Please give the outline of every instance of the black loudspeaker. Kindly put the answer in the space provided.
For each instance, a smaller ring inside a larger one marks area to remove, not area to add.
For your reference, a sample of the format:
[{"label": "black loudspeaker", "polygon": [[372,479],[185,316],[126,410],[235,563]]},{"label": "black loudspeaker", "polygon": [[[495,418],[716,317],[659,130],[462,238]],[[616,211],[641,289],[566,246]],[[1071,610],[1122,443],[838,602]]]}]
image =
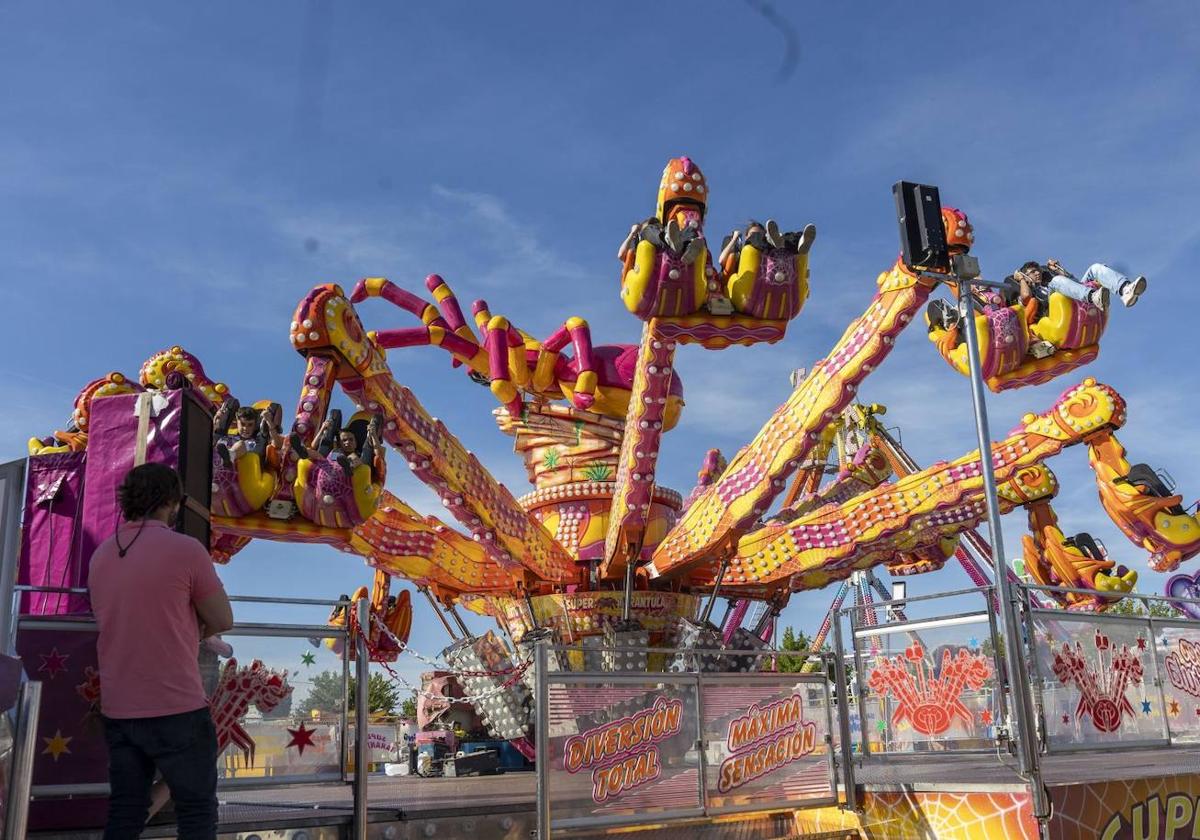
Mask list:
[{"label": "black loudspeaker", "polygon": [[893,185],[893,189],[900,235],[903,261],[907,267],[918,270],[924,269],[942,272],[949,271],[949,255],[941,215],[941,207],[938,187],[901,181]]},{"label": "black loudspeaker", "polygon": [[212,467],[213,445],[212,417],[207,405],[192,391],[186,388],[181,390],[182,397],[179,435],[178,466],[186,499],[175,529],[197,539],[206,546],[210,546],[210,514],[212,487]]}]

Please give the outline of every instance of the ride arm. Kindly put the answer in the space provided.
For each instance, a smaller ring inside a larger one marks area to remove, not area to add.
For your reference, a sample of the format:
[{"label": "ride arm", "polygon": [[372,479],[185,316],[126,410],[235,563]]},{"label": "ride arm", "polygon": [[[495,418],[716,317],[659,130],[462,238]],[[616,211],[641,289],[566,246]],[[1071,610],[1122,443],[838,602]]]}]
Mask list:
[{"label": "ride arm", "polygon": [[776,495],[783,490],[787,476],[796,470],[820,440],[820,431],[851,401],[860,383],[889,355],[896,337],[926,301],[935,282],[908,272],[898,265],[878,278],[878,291],[865,312],[849,326],[828,357],[817,363],[784,404],[778,408],[756,437],[734,457],[722,477],[698,499],[657,548],[652,563],[653,576],[675,575],[710,557],[724,546],[732,544],[765,513]]},{"label": "ride arm", "polygon": [[[486,354],[463,318],[456,300],[443,280],[438,275],[430,275],[425,283],[438,301],[438,307],[397,286],[386,278],[366,278],[357,283],[349,298],[352,303],[359,303],[371,297],[380,297],[418,317],[423,323],[422,327],[392,329],[376,331],[371,334],[376,345],[383,350],[415,346],[439,346],[451,354],[456,365],[463,364],[480,373],[487,373]],[[439,307],[448,319],[439,314]]]},{"label": "ride arm", "polygon": [[625,575],[627,564],[639,562],[649,518],[649,512],[655,484],[655,474],[666,410],[674,368],[673,363],[676,345],[659,334],[660,319],[652,318],[645,323],[632,386],[619,458],[608,529],[606,534],[604,558],[598,571],[603,579],[618,579]]},{"label": "ride arm", "polygon": [[[1200,518],[1182,508],[1182,497],[1168,493],[1160,495],[1167,488],[1132,482],[1131,473],[1138,469],[1127,460],[1125,449],[1112,433],[1097,436],[1089,442],[1089,460],[1095,475],[1101,503],[1109,517],[1132,542],[1150,552],[1149,566],[1159,572],[1173,571],[1184,560],[1200,554]],[[1157,483],[1151,475],[1149,484]]]},{"label": "ride arm", "polygon": [[[741,538],[729,563],[726,587],[734,592],[739,586],[772,585],[791,578],[793,589],[819,588],[861,569],[889,561],[896,553],[931,548],[980,523],[986,515],[978,452],[973,452],[949,463],[943,462],[854,498],[841,505],[829,505],[795,521],[764,526]],[[1002,509],[1010,509],[1034,491],[1024,486],[1032,477],[1029,469],[1069,446],[1080,443],[1102,428],[1117,426],[1124,422],[1124,401],[1110,388],[1087,379],[1084,384],[1068,390],[1053,408],[1041,415],[1028,415],[1008,437],[993,444],[992,457]]]},{"label": "ride arm", "polygon": [[400,450],[413,473],[435,491],[449,511],[468,529],[495,564],[511,572],[526,570],[537,579],[555,583],[576,582],[578,573],[569,555],[542,526],[522,509],[507,488],[500,484],[440,421],[430,416],[409,389],[396,383],[390,375],[343,381],[345,392],[360,405],[384,417],[383,438],[391,445]]},{"label": "ride arm", "polygon": [[592,348],[590,328],[583,318],[571,317],[553,334],[542,343],[539,349],[532,381],[534,390],[541,393],[554,387],[557,363],[561,352],[569,342],[573,345],[577,376],[574,388],[573,403],[576,407],[585,410],[591,408],[594,402],[598,379],[596,359]]},{"label": "ride arm", "polygon": [[[513,576],[492,561],[480,545],[432,516],[422,516],[401,500],[385,490],[375,514],[354,529],[348,545],[351,550],[367,559],[370,565],[423,586],[432,585],[454,597],[465,592],[505,592],[513,586]],[[384,590],[380,603],[387,599]]]}]

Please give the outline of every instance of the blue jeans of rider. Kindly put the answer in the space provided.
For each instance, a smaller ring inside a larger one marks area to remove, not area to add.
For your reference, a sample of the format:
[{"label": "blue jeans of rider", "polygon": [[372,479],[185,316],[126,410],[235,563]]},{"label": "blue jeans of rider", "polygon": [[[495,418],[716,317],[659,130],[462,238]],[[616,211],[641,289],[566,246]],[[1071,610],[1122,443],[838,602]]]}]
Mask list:
[{"label": "blue jeans of rider", "polygon": [[1091,288],[1085,284],[1094,281],[1114,295],[1118,295],[1125,283],[1129,282],[1129,278],[1108,266],[1098,263],[1090,266],[1081,278],[1076,279],[1060,275],[1052,278],[1048,284],[1050,291],[1059,293],[1074,300],[1087,302]]},{"label": "blue jeans of rider", "polygon": [[104,719],[109,756],[110,793],[108,817],[103,840],[136,840],[141,834],[147,820],[151,788],[157,767],[174,800],[179,840],[215,840],[218,819],[216,784],[217,737],[209,709],[203,708],[196,711],[160,717],[132,719]]}]

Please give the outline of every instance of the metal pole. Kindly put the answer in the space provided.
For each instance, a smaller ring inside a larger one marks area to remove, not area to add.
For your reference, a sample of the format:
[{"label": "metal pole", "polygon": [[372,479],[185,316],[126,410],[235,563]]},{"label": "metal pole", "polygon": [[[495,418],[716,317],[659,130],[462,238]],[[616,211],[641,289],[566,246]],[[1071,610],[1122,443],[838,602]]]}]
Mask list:
[{"label": "metal pole", "polygon": [[531,629],[535,630],[540,629],[536,617],[531,597],[527,590],[524,593],[524,601],[528,610]]},{"label": "metal pole", "polygon": [[851,739],[849,700],[850,690],[848,673],[845,666],[845,657],[840,615],[835,611],[833,626],[835,652],[834,661],[834,677],[836,681],[837,691],[839,736],[843,783],[845,790],[846,807],[852,811],[857,811],[857,795],[853,764],[853,746]]},{"label": "metal pole", "polygon": [[36,740],[42,685],[37,681],[23,683],[17,706],[17,720],[12,749],[12,775],[5,807],[4,838],[24,838],[26,834],[32,775],[35,756]]},{"label": "metal pole", "polygon": [[449,606],[446,611],[454,621],[460,630],[464,638],[473,638],[473,635],[466,625],[454,606]]},{"label": "metal pole", "polygon": [[537,840],[547,840],[550,836],[550,802],[548,784],[548,776],[550,768],[548,724],[549,712],[548,687],[548,639],[538,639],[535,648],[536,665],[535,684],[535,722],[536,760]]},{"label": "metal pole", "polygon": [[623,623],[631,621],[632,607],[632,599],[636,572],[634,563],[632,557],[627,565],[624,584],[622,618]]},{"label": "metal pole", "polygon": [[457,641],[459,637],[447,621],[439,604],[427,588],[421,586],[420,590],[425,596],[429,602],[435,614],[452,640]]},{"label": "metal pole", "polygon": [[1030,778],[1035,818],[1043,821],[1049,814],[1046,792],[1041,782],[1033,726],[1033,714],[1022,654],[1023,640],[1014,610],[1003,542],[986,407],[979,346],[975,325],[975,309],[970,279],[959,278],[959,302],[967,349],[981,468],[994,567],[994,579],[1000,606],[1000,616],[1005,646],[1005,657],[1015,729],[1014,735],[1020,772]]},{"label": "metal pole", "polygon": [[356,704],[354,801],[354,840],[366,840],[368,821],[368,774],[369,752],[368,746],[369,710],[368,696],[370,659],[365,632],[369,626],[369,605],[366,599],[360,599],[356,604],[360,631],[354,641],[356,652]]},{"label": "metal pole", "polygon": [[709,621],[717,598],[719,594],[724,575],[726,571],[728,563],[728,557],[722,559],[714,584],[713,590],[700,617],[700,623],[705,626]]},{"label": "metal pole", "polygon": [[8,654],[15,650],[15,618],[17,611],[14,605],[14,589],[18,571],[20,526],[25,478],[25,459],[0,465],[0,653]]}]

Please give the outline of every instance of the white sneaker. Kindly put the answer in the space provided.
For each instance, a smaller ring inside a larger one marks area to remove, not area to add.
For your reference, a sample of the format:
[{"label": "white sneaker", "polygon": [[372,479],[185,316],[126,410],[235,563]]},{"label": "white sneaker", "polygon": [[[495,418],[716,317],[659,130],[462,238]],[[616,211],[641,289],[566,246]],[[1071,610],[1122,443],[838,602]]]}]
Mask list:
[{"label": "white sneaker", "polygon": [[1139,276],[1134,279],[1124,284],[1120,291],[1120,296],[1123,303],[1126,307],[1133,306],[1137,301],[1140,295],[1145,292],[1147,284],[1145,276]]},{"label": "white sneaker", "polygon": [[1055,353],[1057,348],[1050,342],[1043,340],[1039,340],[1030,344],[1028,348],[1028,354],[1037,359],[1042,359],[1051,356]]},{"label": "white sneaker", "polygon": [[1110,295],[1107,289],[1101,287],[1091,290],[1088,296],[1088,301],[1098,308],[1103,311],[1108,310]]},{"label": "white sneaker", "polygon": [[776,221],[772,219],[768,219],[765,227],[767,242],[774,248],[782,248],[784,243],[780,229]]}]

